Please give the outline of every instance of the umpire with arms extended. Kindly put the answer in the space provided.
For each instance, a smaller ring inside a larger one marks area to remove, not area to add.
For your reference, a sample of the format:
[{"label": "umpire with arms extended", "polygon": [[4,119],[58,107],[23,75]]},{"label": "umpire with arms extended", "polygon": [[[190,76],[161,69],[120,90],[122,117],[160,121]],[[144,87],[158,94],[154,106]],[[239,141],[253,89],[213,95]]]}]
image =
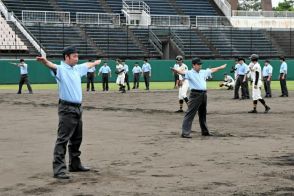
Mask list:
[{"label": "umpire with arms extended", "polygon": [[181,137],[186,138],[192,138],[190,134],[193,120],[198,110],[200,129],[201,127],[202,136],[211,136],[207,127],[206,121],[207,105],[207,89],[206,80],[211,74],[225,68],[226,64],[218,67],[204,70],[205,69],[201,69],[202,62],[200,58],[193,58],[192,61],[192,66],[193,66],[192,70],[186,71],[177,70],[172,68],[173,71],[182,75],[185,75],[185,79],[189,81],[189,85],[191,90],[188,105],[188,110],[186,111],[182,126],[182,133]]},{"label": "umpire with arms extended", "polygon": [[85,172],[90,170],[83,166],[79,157],[81,153],[79,149],[82,141],[82,98],[81,77],[87,74],[87,70],[101,63],[100,59],[93,62],[89,62],[82,64],[78,64],[78,50],[74,46],[70,46],[63,49],[63,55],[64,61],[62,61],[60,65],[53,64],[44,57],[36,57],[37,60],[53,71],[59,88],[59,98],[58,113],[59,117],[58,134],[54,150],[53,170],[55,178],[62,179],[67,179],[71,178],[66,173],[66,168],[65,157],[67,144],[68,144],[69,162],[69,172]]}]

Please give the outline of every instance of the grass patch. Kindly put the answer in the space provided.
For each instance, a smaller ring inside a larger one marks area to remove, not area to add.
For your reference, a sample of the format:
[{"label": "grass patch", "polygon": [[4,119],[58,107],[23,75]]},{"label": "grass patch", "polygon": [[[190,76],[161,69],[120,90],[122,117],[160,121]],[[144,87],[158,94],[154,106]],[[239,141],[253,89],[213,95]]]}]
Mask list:
[{"label": "grass patch", "polygon": [[[168,90],[173,89],[174,83],[175,82],[151,82],[150,85],[150,89],[153,90]],[[31,84],[34,91],[37,90],[57,90],[58,87],[57,84]],[[0,90],[18,90],[18,85],[16,84],[11,84],[7,85],[0,85]],[[219,81],[207,81],[208,89],[219,89]],[[280,90],[280,85],[279,81],[272,81],[271,86],[272,90]],[[287,84],[288,90],[294,90],[294,81],[287,81]],[[110,83],[109,86],[110,90],[117,90],[119,86],[114,83]],[[102,84],[100,83],[95,83],[95,87],[97,91],[102,89]],[[142,90],[146,88],[145,87],[144,82],[140,82],[140,88],[138,88]],[[82,89],[86,89],[86,85],[84,82],[82,85]],[[26,85],[24,85],[22,89],[26,90]],[[130,87],[132,88],[133,83],[130,83]]]}]

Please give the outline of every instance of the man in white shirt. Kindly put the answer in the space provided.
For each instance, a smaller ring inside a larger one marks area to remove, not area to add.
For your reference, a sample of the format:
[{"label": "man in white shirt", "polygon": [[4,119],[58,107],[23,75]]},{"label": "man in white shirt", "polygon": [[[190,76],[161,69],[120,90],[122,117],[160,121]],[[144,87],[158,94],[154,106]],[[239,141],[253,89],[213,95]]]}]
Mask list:
[{"label": "man in white shirt", "polygon": [[123,66],[122,61],[121,59],[117,59],[116,71],[115,73],[117,74],[117,78],[116,82],[119,86],[119,91],[120,89],[121,93],[126,93],[125,86],[125,79],[124,64]]}]

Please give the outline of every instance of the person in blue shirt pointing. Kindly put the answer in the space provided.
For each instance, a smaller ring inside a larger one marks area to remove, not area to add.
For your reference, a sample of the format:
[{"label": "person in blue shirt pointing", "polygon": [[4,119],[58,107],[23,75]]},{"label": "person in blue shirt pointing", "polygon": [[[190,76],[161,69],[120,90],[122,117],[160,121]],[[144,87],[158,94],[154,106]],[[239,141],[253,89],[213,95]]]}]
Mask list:
[{"label": "person in blue shirt pointing", "polygon": [[83,166],[79,157],[81,153],[79,149],[82,141],[82,96],[81,77],[87,74],[88,70],[89,69],[101,63],[101,60],[97,60],[93,62],[89,62],[81,64],[78,64],[78,51],[75,46],[71,46],[64,48],[63,53],[64,62],[63,60],[59,66],[51,62],[44,57],[36,57],[36,60],[48,67],[53,73],[58,84],[59,92],[59,99],[58,112],[59,118],[58,133],[54,151],[53,169],[54,177],[58,179],[68,179],[70,178],[66,172],[65,156],[67,143],[68,144],[69,164],[69,172],[85,172],[90,170]]},{"label": "person in blue shirt pointing", "polygon": [[199,122],[202,134],[202,136],[211,136],[207,127],[206,121],[207,105],[207,90],[206,79],[213,73],[225,68],[226,64],[215,68],[205,69],[207,70],[201,69],[202,61],[200,58],[192,58],[192,64],[193,68],[188,71],[183,71],[172,68],[173,71],[182,75],[184,75],[185,79],[189,81],[189,85],[191,90],[189,98],[188,107],[187,111],[186,111],[182,126],[182,132],[181,137],[186,138],[192,138],[190,134],[193,120],[198,110]]}]

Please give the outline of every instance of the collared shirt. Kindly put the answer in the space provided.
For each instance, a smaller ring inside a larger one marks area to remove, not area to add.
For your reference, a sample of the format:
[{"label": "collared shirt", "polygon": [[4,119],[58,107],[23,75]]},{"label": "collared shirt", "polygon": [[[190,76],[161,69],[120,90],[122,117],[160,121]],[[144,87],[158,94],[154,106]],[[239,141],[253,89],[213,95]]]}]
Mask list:
[{"label": "collared shirt", "polygon": [[269,63],[268,65],[263,67],[263,71],[262,74],[263,72],[263,77],[268,77],[269,75],[272,76],[272,73],[273,69],[271,65]]},{"label": "collared shirt", "polygon": [[142,71],[145,72],[150,72],[151,70],[151,65],[148,63],[146,63],[142,65]]},{"label": "collared shirt", "polygon": [[280,67],[280,73],[288,74],[287,73],[287,63],[285,62],[283,62]]},{"label": "collared shirt", "polygon": [[[182,71],[186,72],[187,70],[188,72],[188,66],[186,64],[182,63],[181,67],[178,63],[177,65],[178,65],[176,69]],[[179,80],[182,80],[180,81],[184,80],[184,78],[181,74],[177,74],[179,75]]]},{"label": "collared shirt", "polygon": [[127,74],[129,72],[129,68],[127,64],[124,64],[124,72]]},{"label": "collared shirt", "polygon": [[137,73],[141,73],[142,71],[141,67],[137,66],[134,66],[132,70],[132,71],[134,74]]},{"label": "collared shirt", "polygon": [[87,63],[75,65],[73,67],[67,64],[63,61],[62,60],[61,64],[56,66],[56,73],[55,77],[59,88],[59,98],[66,101],[74,103],[81,103],[82,101],[82,96],[81,77],[85,75],[86,75],[88,70]]},{"label": "collared shirt", "polygon": [[238,63],[234,65],[236,66],[234,67],[235,69],[234,74],[235,80],[237,78],[238,72],[239,67],[240,69],[240,64]]},{"label": "collared shirt", "polygon": [[241,65],[240,66],[238,69],[238,70],[237,74],[240,75],[246,75],[247,74],[249,70],[247,64],[244,63]]},{"label": "collared shirt", "polygon": [[28,67],[26,63],[20,63],[19,66],[20,64],[19,69],[20,67],[20,73],[21,75],[26,74],[28,74],[28,71],[27,67]]},{"label": "collared shirt", "polygon": [[185,74],[185,79],[189,80],[189,83],[190,89],[201,90],[207,90],[206,80],[210,75],[211,77],[211,69],[209,69],[203,70],[203,69],[198,72],[193,69],[188,71]]},{"label": "collared shirt", "polygon": [[106,73],[110,73],[111,71],[110,67],[108,65],[104,66],[104,64],[101,68],[100,66],[99,73],[103,73],[101,74]]},{"label": "collared shirt", "polygon": [[96,71],[96,69],[97,68],[93,67],[89,69],[88,68],[88,72],[92,73]]}]

